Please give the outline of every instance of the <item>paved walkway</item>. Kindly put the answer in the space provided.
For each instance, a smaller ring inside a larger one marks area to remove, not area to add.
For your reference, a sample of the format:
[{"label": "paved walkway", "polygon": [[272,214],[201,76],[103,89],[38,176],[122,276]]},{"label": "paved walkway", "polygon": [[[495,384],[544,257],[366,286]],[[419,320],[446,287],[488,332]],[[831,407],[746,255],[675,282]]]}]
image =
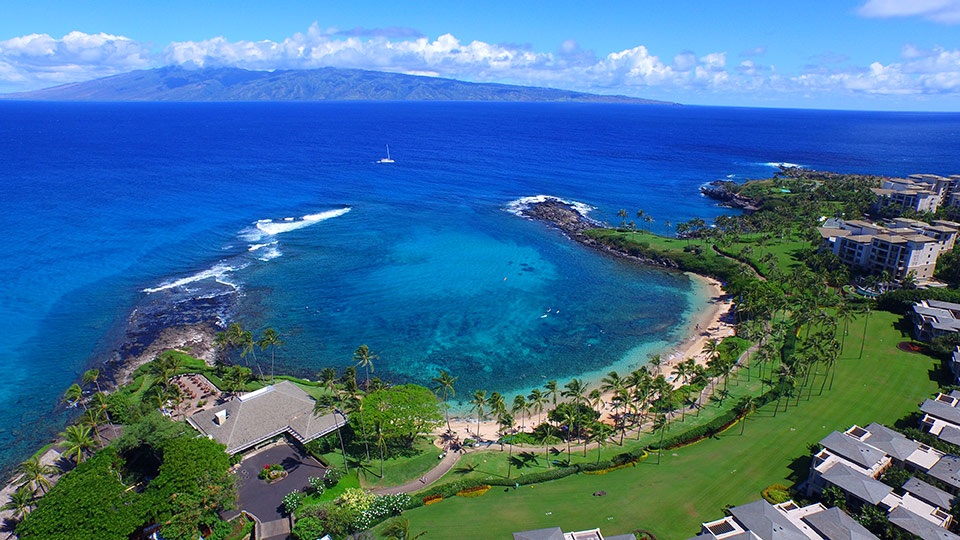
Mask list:
[{"label": "paved walkway", "polygon": [[[403,493],[412,493],[425,489],[438,480],[454,467],[459,460],[461,453],[448,451],[439,464],[419,479],[397,486],[371,489],[372,492],[381,495]],[[708,391],[706,387],[700,392],[703,393],[702,399],[708,399],[715,393],[719,378],[713,378]],[[736,365],[740,365],[747,355],[757,350],[758,346],[752,345],[739,356]],[[652,420],[625,432],[629,435],[653,426]],[[545,447],[515,446],[515,449],[538,451],[543,451]],[[482,448],[474,448],[464,447],[465,453],[489,449],[491,445],[487,444]],[[586,445],[587,451],[598,448],[598,442],[593,442]],[[584,450],[584,445],[571,446],[571,453]],[[681,411],[675,410],[667,416],[674,418],[681,415]],[[695,411],[697,405],[693,404],[686,409],[691,413]],[[625,439],[630,436],[625,434]]]},{"label": "paved walkway", "polygon": [[291,531],[289,519],[284,518],[276,520],[262,523],[261,530],[261,538],[264,540],[284,540],[288,538]]},{"label": "paved walkway", "polygon": [[458,452],[447,452],[438,465],[429,471],[421,478],[399,486],[380,488],[373,489],[374,493],[381,495],[403,493],[410,493],[424,489],[441,478],[445,474],[457,463],[461,454]]}]

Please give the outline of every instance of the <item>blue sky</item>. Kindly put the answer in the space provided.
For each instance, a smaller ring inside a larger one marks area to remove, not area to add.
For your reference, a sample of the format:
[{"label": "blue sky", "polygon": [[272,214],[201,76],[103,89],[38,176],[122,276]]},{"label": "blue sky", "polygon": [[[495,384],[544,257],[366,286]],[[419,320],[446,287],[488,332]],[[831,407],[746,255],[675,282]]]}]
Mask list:
[{"label": "blue sky", "polygon": [[770,0],[577,1],[383,2],[356,0],[349,2],[287,1],[274,3],[241,1],[52,1],[0,2],[0,92],[22,91],[164,65],[240,67],[250,69],[351,67],[455,78],[468,81],[516,83],[668,100],[691,104],[778,107],[960,111],[960,0],[820,0],[783,2]]}]

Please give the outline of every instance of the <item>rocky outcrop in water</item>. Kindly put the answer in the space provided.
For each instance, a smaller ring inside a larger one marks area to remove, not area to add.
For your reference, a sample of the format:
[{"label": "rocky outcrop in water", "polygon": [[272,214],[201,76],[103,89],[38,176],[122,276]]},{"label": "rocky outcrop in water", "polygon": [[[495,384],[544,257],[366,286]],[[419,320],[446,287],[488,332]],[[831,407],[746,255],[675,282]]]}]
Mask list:
[{"label": "rocky outcrop in water", "polygon": [[752,213],[758,209],[755,203],[752,199],[740,195],[732,190],[733,182],[718,180],[699,188],[702,194],[714,200],[720,201],[719,206],[730,208],[740,209],[748,213]]},{"label": "rocky outcrop in water", "polygon": [[607,227],[598,221],[588,217],[573,204],[556,198],[545,198],[547,199],[531,203],[520,209],[520,215],[538,221],[546,223],[559,229],[572,239],[584,245],[604,252],[617,257],[629,259],[642,264],[667,268],[679,268],[678,264],[673,259],[658,257],[650,257],[635,253],[604,243],[584,234],[586,230]]}]

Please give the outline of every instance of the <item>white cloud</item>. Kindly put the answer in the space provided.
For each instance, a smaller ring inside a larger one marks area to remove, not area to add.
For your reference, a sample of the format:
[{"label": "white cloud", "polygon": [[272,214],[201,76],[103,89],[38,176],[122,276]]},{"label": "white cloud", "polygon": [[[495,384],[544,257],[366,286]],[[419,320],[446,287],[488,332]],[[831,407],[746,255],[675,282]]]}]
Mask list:
[{"label": "white cloud", "polygon": [[945,24],[960,24],[960,0],[867,0],[857,11],[861,16],[879,18],[908,17],[921,17],[928,20]]},{"label": "white cloud", "polygon": [[817,56],[801,72],[787,73],[758,63],[754,57],[764,52],[758,47],[740,61],[728,64],[727,51],[683,51],[665,61],[642,45],[601,55],[583,50],[573,38],[562,42],[554,52],[538,52],[525,45],[497,44],[480,41],[463,42],[450,33],[431,39],[406,29],[352,30],[322,29],[316,24],[281,41],[230,41],[222,37],[196,41],[173,42],[158,50],[124,36],[72,32],[58,39],[44,34],[33,34],[0,41],[0,91],[29,90],[66,82],[81,81],[132,70],[174,65],[201,67],[237,67],[257,70],[332,67],[370,69],[483,82],[501,82],[555,87],[575,90],[684,99],[705,94],[762,98],[779,95],[786,99],[808,96],[960,94],[960,50],[939,48],[925,49],[906,43],[897,59],[857,66],[849,64],[849,57],[833,54]]},{"label": "white cloud", "polygon": [[74,31],[59,39],[43,34],[33,34],[0,41],[0,83],[14,84],[21,89],[30,89],[70,82],[81,81],[155,66],[155,61],[148,47],[129,38],[102,33],[90,34]]}]

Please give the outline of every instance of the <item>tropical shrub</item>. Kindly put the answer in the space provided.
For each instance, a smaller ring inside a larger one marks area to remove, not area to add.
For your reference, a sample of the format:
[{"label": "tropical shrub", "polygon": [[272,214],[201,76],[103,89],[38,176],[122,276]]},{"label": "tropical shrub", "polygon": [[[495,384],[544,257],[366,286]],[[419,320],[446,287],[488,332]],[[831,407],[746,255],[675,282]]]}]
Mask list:
[{"label": "tropical shrub", "polygon": [[331,488],[337,485],[344,475],[344,472],[337,468],[333,468],[327,470],[323,478],[323,483],[327,488]]},{"label": "tropical shrub", "polygon": [[774,484],[764,488],[761,492],[761,496],[768,502],[772,504],[779,504],[792,499],[788,487],[781,484]]},{"label": "tropical shrub", "polygon": [[303,495],[299,490],[294,490],[283,497],[282,502],[284,509],[287,514],[293,514],[298,509],[299,509],[303,502]]},{"label": "tropical shrub", "polygon": [[317,496],[322,495],[325,489],[324,483],[324,479],[320,477],[308,477],[308,486],[307,491]]}]

